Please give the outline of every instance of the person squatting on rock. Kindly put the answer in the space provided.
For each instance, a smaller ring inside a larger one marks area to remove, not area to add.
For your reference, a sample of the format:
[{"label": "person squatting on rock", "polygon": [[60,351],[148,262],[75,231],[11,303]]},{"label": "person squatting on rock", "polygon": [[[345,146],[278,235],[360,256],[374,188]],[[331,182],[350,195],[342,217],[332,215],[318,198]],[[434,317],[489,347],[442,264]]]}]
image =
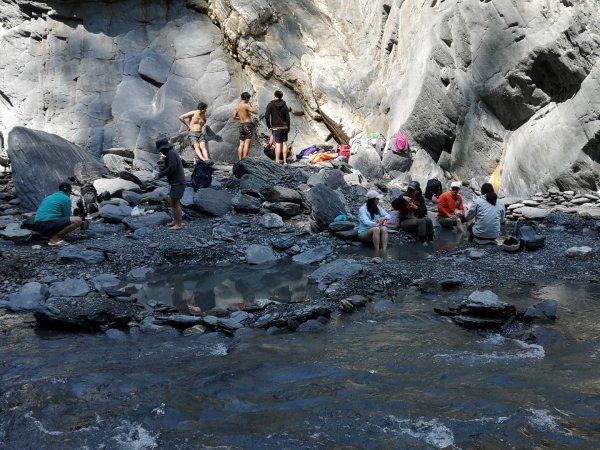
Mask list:
[{"label": "person squatting on rock", "polygon": [[251,114],[257,114],[257,107],[250,103],[251,95],[247,92],[243,92],[241,95],[241,100],[236,107],[232,119],[240,121],[239,138],[240,141],[238,149],[238,158],[241,160],[247,157],[252,143],[252,139],[254,132],[254,127],[252,121]]},{"label": "person squatting on rock", "polygon": [[398,218],[394,225],[396,229],[401,229],[406,232],[414,235],[417,240],[425,245],[434,238],[434,233],[433,222],[427,215],[427,211],[424,198],[420,188],[420,184],[416,181],[412,181],[409,185],[406,192],[401,193],[397,198],[392,201],[391,205]]},{"label": "person squatting on rock", "polygon": [[163,170],[158,173],[156,177],[158,179],[166,176],[170,186],[170,190],[169,195],[170,199],[170,203],[173,219],[168,225],[172,230],[177,230],[182,228],[182,210],[180,202],[185,190],[186,184],[182,161],[179,155],[174,149],[168,139],[163,138],[156,141],[156,148],[165,158],[166,162]]},{"label": "person squatting on rock", "polygon": [[466,220],[465,217],[464,202],[462,196],[458,193],[462,184],[458,181],[452,181],[449,191],[442,193],[439,198],[438,203],[438,220],[441,226],[448,229],[452,229],[455,228],[462,233],[465,232],[463,224]]},{"label": "person squatting on rock", "polygon": [[188,136],[198,158],[210,165],[214,164],[210,157],[206,144],[206,137],[203,129],[206,124],[206,116],[207,104],[203,102],[199,102],[197,106],[196,110],[185,113],[179,116],[179,120],[188,128]]},{"label": "person squatting on rock", "polygon": [[379,201],[383,196],[375,190],[371,190],[366,193],[367,202],[359,208],[359,219],[360,223],[358,229],[358,236],[361,241],[366,244],[373,244],[376,255],[380,250],[384,252],[387,250],[388,238],[387,222],[390,218],[389,214],[382,208],[378,205]]},{"label": "person squatting on rock", "polygon": [[467,221],[474,221],[467,228],[468,231],[469,241],[475,240],[476,243],[487,243],[484,241],[490,241],[494,243],[496,238],[500,235],[501,222],[503,222],[505,217],[505,208],[504,201],[498,198],[491,183],[484,183],[481,187],[481,196],[475,199],[466,216]]},{"label": "person squatting on rock", "polygon": [[[290,127],[290,115],[286,102],[282,100],[283,94],[279,89],[274,92],[274,98],[267,106],[265,113],[265,119],[267,127],[272,130],[272,134],[275,145],[275,162],[280,163],[287,164],[288,146],[287,144]],[[282,156],[282,162],[280,159]]]},{"label": "person squatting on rock", "polygon": [[81,217],[77,216],[72,216],[72,207],[70,195],[72,194],[72,187],[70,183],[66,182],[61,182],[57,192],[50,195],[43,199],[35,215],[33,229],[43,236],[49,237],[48,246],[63,246],[69,243],[62,238],[67,234],[81,227],[83,221]]}]

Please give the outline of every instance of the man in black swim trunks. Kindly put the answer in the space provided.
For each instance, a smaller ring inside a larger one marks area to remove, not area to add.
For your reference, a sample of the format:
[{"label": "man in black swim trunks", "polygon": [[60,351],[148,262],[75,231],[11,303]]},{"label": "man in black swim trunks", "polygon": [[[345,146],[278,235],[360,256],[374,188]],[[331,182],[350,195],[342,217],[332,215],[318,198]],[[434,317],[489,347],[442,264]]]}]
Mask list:
[{"label": "man in black swim trunks", "polygon": [[239,160],[246,158],[248,156],[251,145],[254,132],[254,128],[251,117],[251,114],[257,114],[257,107],[250,103],[250,99],[251,95],[247,92],[243,92],[241,95],[241,100],[236,107],[232,119],[240,121],[240,130],[239,134],[240,138],[240,143],[238,149],[238,156]]}]

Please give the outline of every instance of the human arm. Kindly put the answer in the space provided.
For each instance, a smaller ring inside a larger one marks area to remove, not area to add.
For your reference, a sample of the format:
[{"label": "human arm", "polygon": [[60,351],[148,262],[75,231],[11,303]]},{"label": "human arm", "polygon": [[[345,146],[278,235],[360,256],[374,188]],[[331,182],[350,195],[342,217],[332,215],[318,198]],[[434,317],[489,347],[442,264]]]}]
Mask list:
[{"label": "human arm", "polygon": [[378,206],[378,213],[380,217],[381,218],[377,219],[377,223],[381,223],[385,221],[389,221],[391,218],[390,214],[380,206]]},{"label": "human arm", "polygon": [[238,107],[236,107],[234,111],[234,113],[232,117],[233,120],[237,120],[239,121],[240,119],[238,109]]},{"label": "human arm", "polygon": [[165,159],[165,167],[158,173],[157,178],[161,178],[173,173],[176,169],[176,162],[174,157],[175,156],[170,153],[174,150],[171,150],[167,155]]},{"label": "human arm", "polygon": [[257,107],[254,105],[250,103],[249,102],[246,106],[246,111],[247,109],[248,113],[257,114]]},{"label": "human arm", "polygon": [[359,210],[359,219],[361,223],[367,227],[377,227],[378,223],[374,220],[371,219],[371,216],[366,207],[366,205],[363,205]]},{"label": "human arm", "polygon": [[265,119],[267,127],[267,128],[271,129],[271,115],[272,105],[270,102],[267,106],[265,113]]},{"label": "human arm", "polygon": [[289,109],[286,105],[284,113],[284,119],[286,123],[287,129],[290,130],[291,121],[290,120],[290,116]]},{"label": "human arm", "polygon": [[465,217],[467,221],[470,221],[476,218],[478,209],[478,201],[475,201],[469,209]]},{"label": "human arm", "polygon": [[61,204],[61,211],[62,217],[71,217],[72,213],[72,209],[71,198],[70,196],[66,195],[64,200]]},{"label": "human arm", "polygon": [[179,116],[179,121],[183,123],[188,129],[190,128],[189,124],[190,124],[191,117],[193,116],[194,112],[189,112]]}]

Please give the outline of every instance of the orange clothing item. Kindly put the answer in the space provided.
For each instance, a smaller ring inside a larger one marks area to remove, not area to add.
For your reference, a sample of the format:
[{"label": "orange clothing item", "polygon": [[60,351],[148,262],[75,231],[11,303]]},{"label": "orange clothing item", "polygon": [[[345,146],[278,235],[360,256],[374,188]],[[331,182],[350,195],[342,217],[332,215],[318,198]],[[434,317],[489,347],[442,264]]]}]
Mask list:
[{"label": "orange clothing item", "polygon": [[454,199],[450,190],[441,194],[439,198],[438,205],[438,219],[446,217],[450,215],[455,215],[457,208],[463,215],[464,213],[463,197],[457,193]]}]

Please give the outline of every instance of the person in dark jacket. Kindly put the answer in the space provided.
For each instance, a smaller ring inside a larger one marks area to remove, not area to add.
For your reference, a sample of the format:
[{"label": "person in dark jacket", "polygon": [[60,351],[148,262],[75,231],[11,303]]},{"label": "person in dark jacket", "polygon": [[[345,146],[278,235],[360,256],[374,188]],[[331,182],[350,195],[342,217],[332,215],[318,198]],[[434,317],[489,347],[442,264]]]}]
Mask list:
[{"label": "person in dark jacket", "polygon": [[290,126],[290,115],[286,102],[282,100],[283,94],[280,90],[274,92],[274,99],[267,106],[265,114],[266,126],[272,130],[273,137],[275,144],[275,162],[280,163],[287,164],[288,147],[287,143]]},{"label": "person in dark jacket", "polygon": [[186,187],[183,166],[180,156],[174,149],[168,139],[163,138],[156,141],[156,148],[165,158],[166,162],[163,170],[159,172],[156,178],[166,177],[170,185],[170,191],[169,195],[173,218],[172,222],[168,224],[169,228],[173,230],[177,230],[182,228],[182,211],[180,201],[183,196]]}]

